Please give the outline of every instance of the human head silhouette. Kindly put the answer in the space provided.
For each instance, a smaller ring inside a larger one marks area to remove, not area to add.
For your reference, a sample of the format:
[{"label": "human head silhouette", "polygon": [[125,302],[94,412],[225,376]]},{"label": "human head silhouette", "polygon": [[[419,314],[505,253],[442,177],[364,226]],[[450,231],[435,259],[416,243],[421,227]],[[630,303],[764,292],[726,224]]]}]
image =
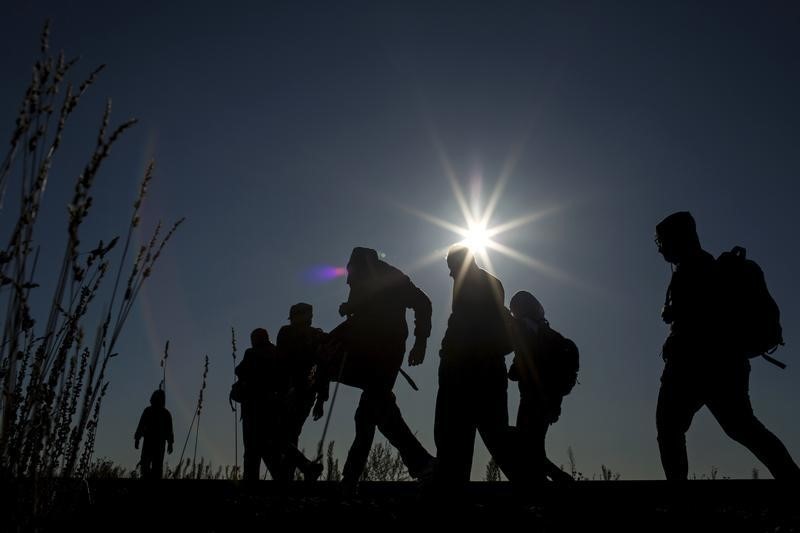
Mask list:
[{"label": "human head silhouette", "polygon": [[301,302],[291,306],[289,316],[290,323],[293,325],[310,326],[313,319],[313,308],[310,304]]},{"label": "human head silhouette", "polygon": [[254,348],[263,347],[269,343],[269,335],[266,329],[262,328],[255,328],[251,333],[251,346]]},{"label": "human head silhouette", "polygon": [[165,393],[163,389],[158,389],[151,394],[150,401],[151,406],[155,407],[159,407],[161,408],[165,407]]},{"label": "human head silhouette", "polygon": [[450,272],[450,276],[454,278],[463,274],[468,269],[474,266],[477,267],[477,263],[475,261],[474,255],[468,247],[459,244],[451,246],[449,249],[446,260]]},{"label": "human head silhouette", "polygon": [[378,255],[376,250],[364,247],[355,247],[352,251],[347,266],[348,275],[347,280],[348,284],[364,281],[370,278],[376,271],[379,260]]},{"label": "human head silhouette", "polygon": [[511,299],[509,305],[511,311],[516,318],[526,318],[537,322],[544,320],[545,314],[544,308],[538,300],[530,292],[524,291],[518,291]]},{"label": "human head silhouette", "polygon": [[658,250],[668,263],[678,264],[701,249],[700,243],[696,228],[695,220],[687,210],[670,214],[656,226],[656,242]]}]

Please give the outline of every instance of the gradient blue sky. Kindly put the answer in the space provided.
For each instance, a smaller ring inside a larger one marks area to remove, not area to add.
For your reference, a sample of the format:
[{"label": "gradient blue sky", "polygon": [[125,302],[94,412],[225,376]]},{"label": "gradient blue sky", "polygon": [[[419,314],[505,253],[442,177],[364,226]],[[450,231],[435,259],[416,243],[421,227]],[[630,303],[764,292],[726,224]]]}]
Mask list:
[{"label": "gradient blue sky", "polygon": [[[67,195],[91,148],[106,96],[113,97],[115,118],[139,117],[140,123],[115,149],[98,183],[85,242],[123,232],[144,162],[155,156],[158,170],[144,214],[144,227],[188,217],[144,291],[112,363],[96,451],[130,467],[138,461],[132,437],[139,415],[160,378],[159,357],[165,340],[172,340],[167,389],[179,450],[188,428],[206,354],[212,360],[198,452],[216,463],[233,463],[233,419],[226,400],[232,377],[229,331],[236,326],[243,349],[251,329],[263,325],[274,335],[297,300],[314,304],[316,323],[327,330],[338,324],[337,307],[348,296],[344,279],[312,284],[303,274],[312,266],[344,264],[353,245],[376,247],[432,298],[435,323],[425,364],[410,371],[422,390],[398,383],[395,393],[409,423],[431,452],[438,347],[449,311],[451,284],[443,259],[420,268],[417,260],[457,240],[454,235],[409,213],[403,205],[463,224],[437,148],[439,142],[466,190],[481,182],[485,200],[511,158],[517,159],[492,223],[555,207],[551,215],[497,238],[501,242],[554,267],[561,275],[553,277],[494,252],[493,271],[504,283],[507,297],[524,288],[538,294],[553,325],[581,347],[581,383],[566,400],[561,420],[549,431],[548,453],[556,463],[567,463],[567,446],[573,447],[580,471],[592,475],[603,463],[627,478],[663,478],[655,438],[654,416],[661,366],[659,351],[666,329],[658,317],[670,271],[653,246],[654,225],[673,210],[692,210],[705,247],[714,254],[740,244],[765,268],[769,285],[781,307],[787,347],[778,354],[791,365],[786,372],[755,360],[750,392],[758,416],[799,456],[797,340],[800,336],[799,254],[795,246],[800,127],[800,6],[791,2],[152,2],[26,2],[5,4],[0,22],[0,121],[10,133],[45,17],[53,18],[51,45],[82,57],[78,71],[87,73],[100,62],[109,65],[75,118],[51,180],[39,235],[47,260],[60,254]],[[748,477],[759,461],[725,435],[704,409],[688,434],[690,470],[700,475],[716,466],[725,476]],[[357,391],[343,386],[336,404],[330,433],[341,455],[352,440]],[[314,450],[323,424],[308,422],[301,442]],[[480,478],[489,456],[479,445],[472,474]],[[518,397],[512,386],[509,401],[513,418]],[[7,208],[0,215],[5,228],[11,215]]]}]

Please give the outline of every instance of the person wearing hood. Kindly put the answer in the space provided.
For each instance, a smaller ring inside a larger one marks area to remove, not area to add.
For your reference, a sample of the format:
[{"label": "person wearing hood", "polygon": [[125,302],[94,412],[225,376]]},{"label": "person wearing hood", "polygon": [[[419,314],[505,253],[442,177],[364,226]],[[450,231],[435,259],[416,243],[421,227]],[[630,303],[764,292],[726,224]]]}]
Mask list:
[{"label": "person wearing hood", "polygon": [[431,325],[432,306],[429,298],[398,269],[381,260],[374,249],[355,247],[352,252],[347,267],[347,283],[350,288],[348,300],[339,307],[340,316],[347,316],[346,321],[332,331],[329,337],[341,346],[342,359],[332,365],[329,374],[343,383],[363,389],[355,415],[356,434],[348,453],[342,474],[344,492],[354,492],[365,467],[377,428],[398,451],[411,476],[420,479],[432,473],[434,460],[414,435],[402,417],[392,390],[403,362],[408,334],[405,311],[412,308],[415,318],[414,343],[408,355],[408,363],[412,366],[423,363]]},{"label": "person wearing hood", "polygon": [[800,471],[782,442],[755,417],[749,397],[750,364],[747,355],[735,342],[741,332],[732,331],[730,313],[735,311],[722,304],[729,299],[721,290],[717,275],[717,260],[701,247],[694,218],[689,212],[677,212],[663,219],[656,227],[656,243],[658,252],[674,267],[661,317],[671,329],[661,351],[665,364],[662,375],[656,414],[657,437],[662,464],[667,480],[685,480],[688,476],[688,463],[685,436],[697,411],[706,405],[728,436],[748,448],[768,469],[775,479],[799,479]]},{"label": "person wearing hood", "polygon": [[146,407],[142,413],[134,436],[135,448],[139,450],[140,440],[144,440],[142,447],[140,461],[142,477],[146,479],[161,479],[163,475],[163,465],[165,450],[171,454],[173,450],[174,437],[171,413],[165,408],[165,392],[161,388],[152,393],[150,400],[150,406]]},{"label": "person wearing hood", "polygon": [[554,481],[573,481],[572,476],[562,470],[546,457],[545,440],[549,426],[555,423],[560,417],[563,398],[576,383],[578,359],[575,344],[552,329],[545,317],[545,310],[537,298],[528,291],[519,291],[511,298],[509,306],[514,319],[513,328],[514,359],[509,369],[509,379],[518,383],[520,399],[516,422],[520,460],[526,463],[530,469],[526,472],[534,482],[548,477]]}]

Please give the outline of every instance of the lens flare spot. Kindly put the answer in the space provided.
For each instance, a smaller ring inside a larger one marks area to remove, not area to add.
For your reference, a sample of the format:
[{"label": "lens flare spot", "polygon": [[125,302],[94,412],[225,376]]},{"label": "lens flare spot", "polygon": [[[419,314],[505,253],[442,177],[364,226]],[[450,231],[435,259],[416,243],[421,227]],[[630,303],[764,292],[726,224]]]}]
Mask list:
[{"label": "lens flare spot", "polygon": [[348,270],[344,267],[332,266],[317,266],[309,269],[304,273],[304,278],[308,281],[314,283],[324,283],[340,277],[346,276]]}]

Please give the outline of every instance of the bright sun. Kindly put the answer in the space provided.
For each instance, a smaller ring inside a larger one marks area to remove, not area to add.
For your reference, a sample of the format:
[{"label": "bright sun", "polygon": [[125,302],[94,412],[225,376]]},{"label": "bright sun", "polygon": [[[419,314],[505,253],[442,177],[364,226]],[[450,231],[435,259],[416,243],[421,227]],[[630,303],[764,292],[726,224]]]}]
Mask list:
[{"label": "bright sun", "polygon": [[473,254],[482,255],[486,253],[486,248],[491,244],[490,233],[485,224],[475,223],[471,223],[466,231],[461,244],[465,246],[471,250]]},{"label": "bright sun", "polygon": [[570,276],[538,259],[525,254],[496,240],[499,235],[532,223],[558,210],[558,206],[542,209],[499,224],[489,225],[497,207],[505,185],[514,167],[515,158],[511,158],[497,181],[488,201],[484,204],[480,198],[481,178],[479,174],[472,181],[474,187],[471,202],[469,202],[440,143],[436,142],[445,173],[450,182],[455,197],[464,219],[463,224],[454,223],[424,212],[405,206],[403,208],[425,220],[450,231],[460,237],[459,241],[438,249],[415,263],[414,269],[440,260],[452,244],[460,244],[467,247],[491,272],[492,268],[490,251],[499,253],[548,275],[566,281],[573,281]]}]

